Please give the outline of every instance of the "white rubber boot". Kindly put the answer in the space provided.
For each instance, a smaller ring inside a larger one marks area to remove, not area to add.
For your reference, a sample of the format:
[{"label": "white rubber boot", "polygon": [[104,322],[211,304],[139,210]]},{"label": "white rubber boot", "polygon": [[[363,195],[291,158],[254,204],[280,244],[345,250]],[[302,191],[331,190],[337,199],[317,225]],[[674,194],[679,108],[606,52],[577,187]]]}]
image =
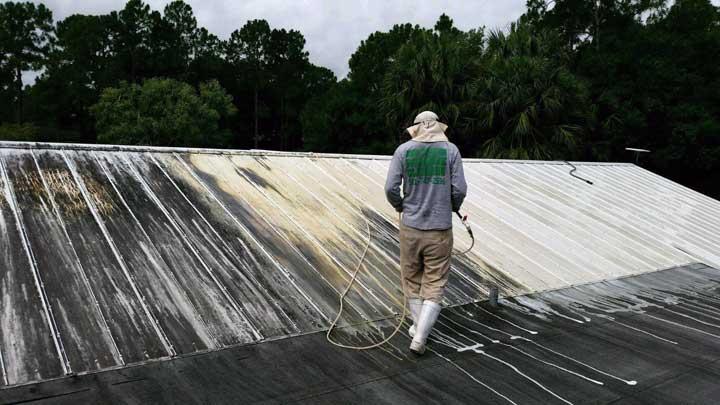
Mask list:
[{"label": "white rubber boot", "polygon": [[416,326],[418,322],[422,308],[423,304],[423,300],[419,298],[409,298],[407,301],[410,313],[413,323],[409,328],[408,333],[412,339],[414,337],[416,330]]},{"label": "white rubber boot", "polygon": [[416,332],[411,343],[410,350],[414,353],[420,355],[424,354],[425,350],[426,341],[439,315],[441,308],[439,304],[429,300],[425,300],[423,303],[422,310],[419,317],[416,328]]}]

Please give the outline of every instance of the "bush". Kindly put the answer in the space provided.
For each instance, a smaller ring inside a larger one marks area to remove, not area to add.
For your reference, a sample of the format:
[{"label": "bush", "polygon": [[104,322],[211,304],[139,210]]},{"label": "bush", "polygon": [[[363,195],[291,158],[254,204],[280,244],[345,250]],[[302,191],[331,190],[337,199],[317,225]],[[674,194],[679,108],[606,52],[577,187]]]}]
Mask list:
[{"label": "bush", "polygon": [[99,101],[90,109],[96,120],[97,138],[100,143],[176,146],[227,146],[230,142],[230,132],[220,128],[221,120],[235,113],[232,99],[216,81],[201,84],[198,92],[190,84],[170,79],[148,79],[141,85],[122,82],[118,88],[106,88],[102,93]]},{"label": "bush", "polygon": [[38,141],[38,129],[31,124],[22,124],[4,123],[0,125],[0,140],[11,141]]}]

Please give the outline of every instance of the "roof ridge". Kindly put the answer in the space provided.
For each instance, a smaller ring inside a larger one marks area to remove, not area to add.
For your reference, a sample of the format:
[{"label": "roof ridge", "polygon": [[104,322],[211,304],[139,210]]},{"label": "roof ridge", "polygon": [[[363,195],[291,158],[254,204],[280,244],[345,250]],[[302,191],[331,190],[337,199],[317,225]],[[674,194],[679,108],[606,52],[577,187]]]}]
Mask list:
[{"label": "roof ridge", "polygon": [[[293,157],[341,158],[379,160],[389,160],[392,156],[386,155],[329,153],[282,151],[258,149],[231,149],[157,146],[141,145],[123,145],[76,143],[39,142],[13,141],[0,141],[0,149],[24,149],[57,150],[100,151],[117,152],[144,152],[167,153],[181,153],[231,155],[264,156]],[[473,163],[499,163],[522,164],[551,165],[565,165],[567,161],[557,160],[526,160],[504,159],[472,158],[463,158],[464,162]],[[615,162],[570,161],[574,164],[586,166],[590,165],[605,166],[635,166],[631,163]]]}]

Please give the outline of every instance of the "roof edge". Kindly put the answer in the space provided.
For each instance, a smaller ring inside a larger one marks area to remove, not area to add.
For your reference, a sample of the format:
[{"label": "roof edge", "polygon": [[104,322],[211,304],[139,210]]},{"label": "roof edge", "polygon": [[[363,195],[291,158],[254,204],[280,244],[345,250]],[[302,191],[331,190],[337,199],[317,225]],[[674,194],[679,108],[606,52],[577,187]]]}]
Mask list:
[{"label": "roof edge", "polygon": [[[343,158],[373,160],[388,160],[392,158],[388,155],[350,154],[303,152],[295,152],[255,149],[248,150],[207,148],[177,147],[98,144],[68,143],[36,142],[11,141],[0,141],[0,149],[22,149],[55,150],[99,151],[120,152],[182,153],[228,155],[265,156],[334,158],[339,159]],[[464,158],[463,162],[486,163],[540,164],[551,165],[565,165],[566,161],[523,160],[474,158]],[[572,161],[572,164],[606,166],[636,166],[632,163],[616,162],[584,162]]]}]

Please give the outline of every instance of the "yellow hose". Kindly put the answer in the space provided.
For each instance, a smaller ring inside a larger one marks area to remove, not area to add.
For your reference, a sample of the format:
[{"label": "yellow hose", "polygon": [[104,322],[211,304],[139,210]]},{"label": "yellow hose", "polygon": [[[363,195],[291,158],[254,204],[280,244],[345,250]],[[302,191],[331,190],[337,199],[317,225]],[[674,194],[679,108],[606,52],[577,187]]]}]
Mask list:
[{"label": "yellow hose", "polygon": [[[371,242],[371,235],[369,221],[365,215],[367,231],[367,242],[350,280],[346,288],[340,296],[339,310],[337,315],[331,324],[326,334],[326,338],[329,343],[338,347],[354,350],[367,350],[379,347],[391,340],[399,331],[402,327],[406,318],[407,312],[407,298],[401,281],[401,288],[403,295],[403,312],[399,323],[390,336],[379,342],[366,346],[354,346],[342,344],[332,340],[331,335],[332,331],[336,328],[338,322],[344,310],[344,302],[347,295],[352,286],[355,282],[370,246]],[[472,249],[475,241],[471,230],[464,217],[458,213],[472,240],[470,247],[458,255],[465,255]],[[398,227],[402,220],[399,212],[398,217]],[[399,278],[402,280],[402,273]]]},{"label": "yellow hose", "polygon": [[[369,220],[365,216],[368,237],[366,245],[349,282],[346,288],[340,296],[339,312],[331,324],[326,334],[326,338],[328,342],[338,347],[354,350],[367,350],[379,347],[391,340],[399,331],[403,326],[407,313],[407,300],[404,289],[401,284],[401,289],[403,293],[403,312],[399,323],[391,335],[379,342],[368,346],[355,346],[347,345],[333,341],[331,337],[331,334],[342,314],[344,309],[344,301],[349,291],[354,283],[369,249],[371,241],[371,235],[370,231]],[[398,220],[401,221],[401,217],[398,213]],[[402,281],[402,273],[400,277]]]}]

